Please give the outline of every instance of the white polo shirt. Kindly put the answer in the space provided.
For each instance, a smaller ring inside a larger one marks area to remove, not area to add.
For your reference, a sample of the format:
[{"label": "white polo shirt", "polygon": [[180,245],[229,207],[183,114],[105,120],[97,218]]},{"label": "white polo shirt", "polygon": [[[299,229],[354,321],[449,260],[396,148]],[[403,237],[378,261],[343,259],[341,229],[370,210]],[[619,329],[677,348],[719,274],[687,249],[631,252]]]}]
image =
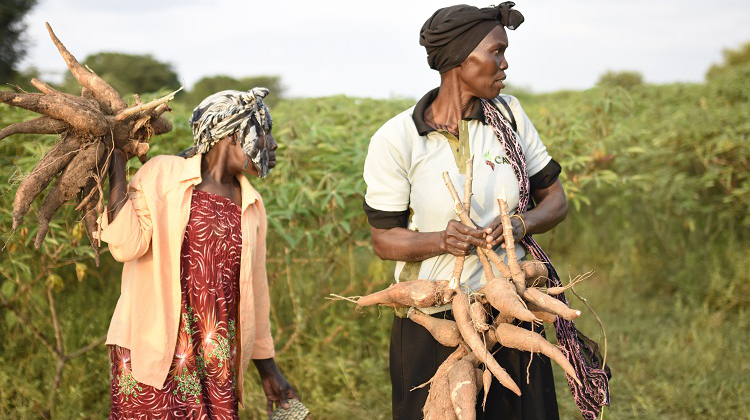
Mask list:
[{"label": "white polo shirt", "polygon": [[[473,113],[474,119],[465,119],[460,122],[458,139],[446,132],[425,129],[426,125],[415,122],[413,115],[415,108],[425,109],[437,94],[437,89],[427,94],[418,105],[399,114],[383,125],[372,137],[364,167],[364,177],[367,187],[365,202],[373,209],[390,212],[410,211],[408,229],[423,232],[444,231],[449,220],[458,220],[451,197],[442,179],[442,171],[447,171],[462,198],[465,176],[465,161],[473,154],[473,194],[471,204],[471,218],[481,226],[487,226],[500,213],[496,198],[504,189],[512,215],[518,210],[519,186],[507,156],[490,125],[485,123],[480,105]],[[529,177],[546,167],[551,159],[537,132],[514,96],[501,95],[512,111],[517,123],[517,135],[523,150]],[[395,272],[396,281],[419,279],[449,280],[453,272],[455,257],[450,254],[442,254],[417,263],[397,262]],[[461,284],[477,290],[485,284],[484,274],[475,251],[466,258],[461,279]],[[524,258],[525,252],[521,246],[516,246],[517,258]],[[495,98],[495,103],[507,118],[506,108]],[[505,251],[499,247],[495,250],[505,259]]]}]

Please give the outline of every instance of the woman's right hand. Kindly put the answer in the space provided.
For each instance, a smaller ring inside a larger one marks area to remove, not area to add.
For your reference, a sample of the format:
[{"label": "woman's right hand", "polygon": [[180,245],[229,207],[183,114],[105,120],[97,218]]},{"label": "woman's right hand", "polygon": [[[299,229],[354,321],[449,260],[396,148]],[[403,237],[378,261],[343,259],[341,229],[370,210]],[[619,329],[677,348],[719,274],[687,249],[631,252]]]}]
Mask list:
[{"label": "woman's right hand", "polygon": [[460,221],[450,220],[447,225],[441,236],[442,242],[441,246],[444,253],[449,253],[456,256],[465,256],[470,254],[477,247],[492,248],[485,240],[486,234],[483,230],[469,227],[465,225]]}]

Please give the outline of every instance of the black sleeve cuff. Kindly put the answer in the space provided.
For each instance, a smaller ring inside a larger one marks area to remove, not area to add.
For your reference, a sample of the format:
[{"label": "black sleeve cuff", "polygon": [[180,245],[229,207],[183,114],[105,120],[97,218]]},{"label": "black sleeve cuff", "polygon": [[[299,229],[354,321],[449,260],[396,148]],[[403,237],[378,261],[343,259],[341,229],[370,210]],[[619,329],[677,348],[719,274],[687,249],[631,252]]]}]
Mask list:
[{"label": "black sleeve cuff", "polygon": [[363,200],[363,208],[367,216],[369,224],[373,227],[379,229],[389,229],[399,227],[407,228],[409,215],[409,210],[400,211],[394,212],[378,210],[371,207]]},{"label": "black sleeve cuff", "polygon": [[561,172],[561,167],[553,158],[543,169],[529,178],[530,186],[531,191],[547,188],[554,184]]}]

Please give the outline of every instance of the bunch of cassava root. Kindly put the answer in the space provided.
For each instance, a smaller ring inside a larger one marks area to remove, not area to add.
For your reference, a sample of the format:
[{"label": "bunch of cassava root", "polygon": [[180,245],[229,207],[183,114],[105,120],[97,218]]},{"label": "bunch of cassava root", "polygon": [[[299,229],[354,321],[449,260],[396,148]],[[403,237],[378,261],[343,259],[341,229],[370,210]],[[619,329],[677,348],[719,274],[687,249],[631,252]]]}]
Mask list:
[{"label": "bunch of cassava root", "polygon": [[54,178],[58,176],[38,213],[38,227],[35,246],[40,247],[47,233],[52,216],[65,202],[75,199],[98,263],[97,219],[103,210],[102,187],[113,150],[118,147],[130,156],[138,156],[143,163],[147,159],[148,141],[152,136],[171,131],[171,123],[161,115],[170,109],[166,103],[174,97],[175,92],[145,104],[135,95],[135,104],[129,107],[116,90],[89,69],[83,67],[59,40],[47,23],[48,32],[72,74],[83,88],[80,96],[63,93],[36,79],[30,81],[41,93],[18,93],[7,91],[0,92],[0,102],[44,115],[28,121],[12,124],[0,130],[0,139],[19,133],[60,135],[60,140],[21,182],[15,196],[13,212],[13,230],[19,226],[33,201],[44,191]]},{"label": "bunch of cassava root", "polygon": [[[547,267],[539,261],[518,261],[515,257],[515,246],[507,203],[502,195],[498,198],[508,261],[507,265],[493,250],[477,249],[487,282],[479,291],[466,293],[459,283],[465,257],[457,257],[451,280],[419,280],[399,282],[381,291],[363,297],[344,297],[333,295],[334,299],[342,299],[356,303],[361,306],[382,305],[394,308],[410,308],[407,313],[408,318],[426,328],[441,345],[457,348],[440,366],[430,381],[414,389],[430,385],[428,397],[423,410],[425,420],[475,419],[478,394],[484,389],[484,407],[493,375],[504,386],[520,396],[520,389],[510,376],[497,362],[489,351],[497,344],[507,347],[546,355],[560,365],[567,374],[580,384],[573,368],[564,354],[538,333],[514,325],[515,319],[538,324],[544,322],[553,323],[558,316],[571,321],[580,316],[581,312],[570,308],[552,295],[558,295],[581,279],[575,280],[565,287],[550,287],[543,290],[548,273]],[[469,217],[473,162],[473,157],[466,163],[466,179],[463,203],[460,199],[447,173],[443,172],[443,178],[455,203],[455,210],[464,225],[475,226]],[[430,316],[418,309],[445,305],[451,303],[455,321]],[[497,268],[500,277],[495,276],[491,264]]]}]

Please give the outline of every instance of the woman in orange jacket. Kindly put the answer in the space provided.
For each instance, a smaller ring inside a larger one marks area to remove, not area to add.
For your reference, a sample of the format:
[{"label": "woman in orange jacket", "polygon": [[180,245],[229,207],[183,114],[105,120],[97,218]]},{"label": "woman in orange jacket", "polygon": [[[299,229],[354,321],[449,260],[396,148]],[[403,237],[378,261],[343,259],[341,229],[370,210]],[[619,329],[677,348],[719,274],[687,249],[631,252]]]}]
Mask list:
[{"label": "woman in orange jacket", "polygon": [[238,404],[242,404],[243,373],[252,359],[258,370],[267,399],[267,410],[270,415],[276,405],[286,407],[297,394],[275,364],[269,317],[270,306],[265,264],[266,215],[261,198],[244,174],[263,177],[275,166],[276,142],[271,133],[272,119],[263,101],[268,92],[264,87],[246,91],[223,91],[207,97],[195,110],[190,120],[195,145],[178,156],[158,156],[148,160],[127,185],[125,175],[128,156],[116,149],[110,171],[110,197],[107,212],[103,215],[101,236],[115,259],[124,262],[121,293],[107,336],[111,363],[111,419],[153,417],[172,419],[191,418],[238,419]]}]

